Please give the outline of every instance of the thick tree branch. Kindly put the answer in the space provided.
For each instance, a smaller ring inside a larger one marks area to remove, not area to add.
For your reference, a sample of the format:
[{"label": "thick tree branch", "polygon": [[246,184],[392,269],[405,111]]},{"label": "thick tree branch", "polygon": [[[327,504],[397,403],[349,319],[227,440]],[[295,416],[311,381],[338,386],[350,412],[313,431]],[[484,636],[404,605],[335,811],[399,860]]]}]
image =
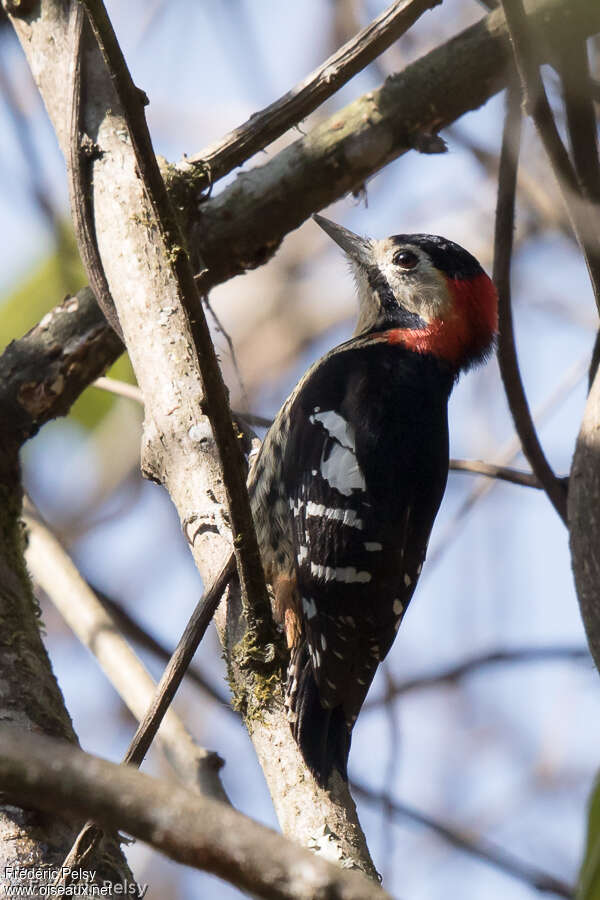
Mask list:
[{"label": "thick tree branch", "polygon": [[38,808],[78,816],[90,816],[107,828],[122,830],[150,844],[177,861],[212,873],[244,890],[270,900],[380,900],[390,896],[359,873],[346,871],[314,855],[222,803],[192,793],[173,782],[155,779],[127,767],[115,765],[60,742],[4,727],[0,728],[0,787],[19,802]]},{"label": "thick tree branch", "polygon": [[[337,112],[264,165],[239,175],[233,184],[207,201],[200,190],[194,190],[194,174],[184,162],[181,170],[169,169],[169,184],[187,210],[188,231],[193,248],[200,251],[204,265],[198,265],[202,290],[267,261],[275,252],[285,234],[301,225],[309,215],[352,191],[359,190],[370,176],[394,159],[421,143],[423,135],[435,134],[470,109],[475,109],[506,85],[510,51],[504,14],[498,10],[390,78],[378,89],[368,93]],[[561,34],[567,20],[574,33],[584,36],[600,29],[600,6],[581,0],[547,0],[533,4],[532,25],[546,37]]]},{"label": "thick tree branch", "polygon": [[[155,157],[144,113],[144,103],[131,78],[104,6],[101,0],[82,0],[123,112],[124,121],[128,130],[140,179],[160,235],[160,243],[186,324],[190,331],[197,356],[204,395],[203,402],[215,439],[222,467],[239,577],[247,606],[246,617],[256,632],[257,641],[267,639],[270,609],[245,481],[244,468],[238,440],[233,428],[227,395],[187,253],[182,248],[182,236]],[[75,19],[79,16],[78,7],[72,12]]]},{"label": "thick tree branch", "polygon": [[[245,174],[217,197],[202,202],[202,190],[196,188],[194,171],[169,167],[166,173],[173,200],[188,209],[187,237],[204,261],[203,284],[208,287],[267,261],[273,255],[285,234],[299,226],[311,213],[354,189],[391,159],[411,149],[419,133],[435,131],[477,107],[505,85],[510,54],[504,17],[499,10],[408,67],[405,71],[388,79],[383,87],[355,101],[261,167]],[[600,7],[582,1],[539,0],[532,20],[545,36],[561,33],[567,18],[575,34],[586,36],[600,29]],[[60,56],[45,66],[42,51],[30,54],[35,76],[47,103],[52,105],[58,135],[64,147],[67,139],[63,133],[67,115],[64,92],[57,92],[56,85],[66,83],[65,62]],[[118,345],[104,325],[104,335],[98,334],[98,344],[111,363],[116,358]],[[37,423],[65,413],[66,403],[51,404],[55,392],[47,391],[46,416]],[[58,46],[67,41],[68,27],[63,14],[54,21]],[[65,380],[57,401],[68,387],[73,400],[89,382],[77,380],[71,389]],[[0,363],[0,404],[4,401],[3,371]],[[78,329],[72,327],[64,339],[77,337]],[[198,210],[206,231],[201,231]],[[13,349],[21,351],[19,341]]]},{"label": "thick tree branch", "polygon": [[0,419],[4,433],[17,447],[36,434],[41,426],[51,419],[67,414],[72,405],[86,387],[117,359],[124,349],[120,340],[107,323],[89,288],[84,288],[51,311],[24,337],[9,344],[0,358]]},{"label": "thick tree branch", "polygon": [[424,12],[440,4],[443,0],[396,0],[384,12],[339,49],[314,71],[280,98],[259,112],[252,115],[250,119],[214,144],[187,159],[188,163],[199,168],[197,175],[197,188],[210,187],[219,179],[267,146],[306,117],[404,34]]}]

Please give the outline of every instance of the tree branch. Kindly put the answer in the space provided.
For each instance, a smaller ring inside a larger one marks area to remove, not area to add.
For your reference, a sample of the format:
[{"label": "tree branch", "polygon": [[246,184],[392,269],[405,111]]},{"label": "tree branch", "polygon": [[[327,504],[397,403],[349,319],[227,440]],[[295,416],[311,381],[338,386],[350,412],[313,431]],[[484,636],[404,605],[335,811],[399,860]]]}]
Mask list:
[{"label": "tree branch", "polygon": [[521,127],[520,96],[516,86],[510,86],[507,95],[507,107],[500,159],[498,182],[498,195],[495,224],[493,277],[498,293],[499,330],[498,351],[498,360],[509,406],[524,452],[552,504],[566,525],[567,521],[567,493],[565,483],[556,477],[546,458],[538,438],[521,377],[517,357],[511,306],[510,275],[513,240],[515,200]]},{"label": "tree branch", "polygon": [[424,12],[440,4],[443,0],[396,0],[378,17],[332,55],[320,66],[281,97],[214,144],[186,159],[187,163],[200,169],[195,175],[197,189],[212,188],[215,182],[267,146],[311,113],[405,33]]},{"label": "tree branch", "polygon": [[[231,525],[224,510],[223,477],[210,427],[200,414],[209,392],[217,413],[231,430],[227,401],[215,404],[211,385],[207,383],[205,396],[193,340],[200,327],[200,303],[192,312],[193,322],[183,309],[185,302],[177,283],[181,273],[189,286],[189,264],[185,253],[171,242],[176,230],[166,237],[158,214],[139,178],[145,171],[123,134],[129,133],[121,105],[104,65],[93,48],[85,56],[84,78],[95,103],[83,107],[84,131],[102,151],[93,161],[93,207],[97,239],[105,273],[145,402],[144,471],[169,489],[205,584],[212,584],[231,548]],[[340,780],[329,793],[318,788],[310,777],[291,734],[282,701],[278,658],[274,660],[268,642],[248,633],[245,617],[249,610],[232,588],[222,612],[228,627],[221,628],[231,683],[268,782],[283,830],[303,843],[330,853],[332,840],[341,865],[358,865],[372,875],[376,875],[347,785]],[[72,5],[58,0],[42,0],[43,14],[13,20],[64,149],[67,141],[64,130],[65,101],[59,86],[64,82],[64,58],[47,52],[48,46],[63,47]],[[241,453],[234,438],[234,459],[237,466]],[[134,88],[131,103],[141,103]]]},{"label": "tree branch", "polygon": [[[135,718],[142,719],[155,694],[156,685],[142,663],[119,633],[114,622],[93,593],[58,540],[52,534],[31,504],[27,504],[24,520],[28,530],[26,560],[35,581],[48,595],[67,623],[77,636],[94,655],[105,673]],[[157,733],[169,761],[182,781],[205,794],[222,801],[227,799],[218,775],[222,762],[217,755],[198,746],[174,711],[169,708],[164,716]]]},{"label": "tree branch", "polygon": [[[597,210],[582,200],[577,176],[559,133],[544,87],[539,68],[541,61],[535,36],[535,26],[531,26],[521,0],[502,0],[515,60],[521,82],[525,106],[535,125],[558,182],[573,229],[584,256],[595,296],[597,309],[600,313],[600,242],[596,239],[600,226],[600,217]],[[580,38],[567,19],[561,41],[579,42]]]},{"label": "tree branch", "polygon": [[90,289],[84,288],[48,313],[30,332],[21,339],[11,342],[0,357],[0,419],[7,438],[10,432],[12,442],[19,447],[29,438],[35,435],[43,424],[59,416],[67,414],[75,401],[89,384],[109,367],[123,351],[123,345],[102,314]]},{"label": "tree branch", "polygon": [[451,459],[449,465],[449,469],[453,471],[485,476],[489,478],[496,479],[523,486],[531,487],[537,489],[542,489],[542,485],[536,475],[503,465],[476,460]]},{"label": "tree branch", "polygon": [[521,881],[537,891],[548,893],[567,898],[573,898],[573,888],[563,881],[537,868],[522,861],[502,848],[486,840],[473,838],[465,832],[449,826],[407,804],[394,801],[386,794],[376,792],[364,785],[353,782],[353,788],[359,796],[368,801],[382,805],[396,818],[402,819],[407,818],[430,829],[453,846]]},{"label": "tree branch", "polygon": [[[435,134],[467,111],[477,108],[506,84],[510,51],[504,14],[498,10],[390,78],[382,85],[342,109],[275,156],[269,163],[242,174],[217,196],[206,200],[201,190],[194,190],[194,175],[184,161],[181,171],[171,167],[167,173],[169,184],[187,211],[187,228],[193,247],[200,251],[205,265],[198,265],[200,286],[203,290],[265,262],[275,253],[284,235],[301,225],[310,215],[350,192],[362,189],[366,179],[411,148],[418,147],[422,136]],[[532,26],[546,37],[562,33],[566,23],[583,36],[600,29],[600,7],[585,0],[538,0],[531,14]]]},{"label": "tree branch", "polygon": [[311,853],[222,803],[191,792],[173,782],[155,779],[127,767],[113,764],[63,743],[2,726],[0,730],[0,785],[15,801],[62,814],[92,817],[108,829],[124,831],[150,844],[177,861],[214,874],[243,890],[270,900],[313,900],[318,897],[328,900],[385,900],[389,895],[358,872],[345,871]]},{"label": "tree branch", "polygon": [[581,661],[590,660],[589,651],[583,646],[558,646],[527,647],[505,650],[498,650],[476,655],[434,672],[406,679],[399,682],[392,681],[384,698],[369,700],[365,706],[365,710],[379,708],[390,700],[416,690],[435,688],[444,685],[453,685],[464,677],[489,666],[512,664],[532,664],[554,661]]}]

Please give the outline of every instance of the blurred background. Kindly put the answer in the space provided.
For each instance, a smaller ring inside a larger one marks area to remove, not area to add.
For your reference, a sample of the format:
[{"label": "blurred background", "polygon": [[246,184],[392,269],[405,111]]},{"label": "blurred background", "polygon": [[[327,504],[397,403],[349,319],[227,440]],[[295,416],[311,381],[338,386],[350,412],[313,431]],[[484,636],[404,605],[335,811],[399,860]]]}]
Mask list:
[{"label": "blurred background", "polygon": [[[582,853],[587,799],[597,769],[600,740],[600,683],[588,656],[572,580],[566,530],[546,499],[537,490],[452,472],[417,594],[355,730],[349,769],[374,860],[390,893],[416,900],[503,898],[525,900],[537,895],[530,866],[573,884]],[[133,0],[129,4],[106,3],[134,78],[149,96],[148,118],[157,152],[172,161],[194,154],[285,92],[385,7],[374,0],[308,0],[298,5],[267,0]],[[140,406],[92,387],[86,391],[67,419],[52,423],[24,448],[26,488],[89,580],[168,648],[173,648],[202,589],[168,495],[139,477]],[[547,455],[558,473],[567,475],[585,400],[587,368],[598,322],[584,264],[569,233],[558,192],[530,125],[525,126],[513,282],[518,349],[525,384]],[[236,409],[272,417],[310,362],[351,334],[355,309],[352,281],[341,253],[311,221],[288,237],[272,262],[211,292],[215,339]],[[0,342],[19,336],[84,281],[70,229],[64,163],[11,27],[2,21],[0,43]],[[409,153],[369,181],[363,194],[329,207],[327,215],[358,232],[376,237],[411,231],[438,233],[461,243],[490,271],[496,174],[504,106],[501,95],[443,132],[449,152],[434,157]],[[271,801],[245,731],[227,704],[228,691],[217,636],[211,630],[195,658],[200,683],[185,683],[174,704],[199,742],[224,756],[223,780],[234,804],[249,815],[276,827]],[[41,597],[48,649],[82,745],[91,752],[119,761],[135,728],[133,720],[96,665],[46,599]],[[451,456],[527,467],[519,453],[495,361],[460,382],[450,403]],[[424,15],[409,33],[302,125],[303,131],[485,14],[476,0],[456,0]],[[149,882],[148,898],[233,898],[241,895],[228,885],[165,860],[139,843],[126,850],[138,882]],[[246,166],[258,165],[299,134],[294,130]],[[139,650],[155,677],[163,668],[155,653]],[[169,771],[157,750],[144,767],[158,773]],[[130,367],[123,357],[109,374],[131,381]],[[551,97],[558,103],[553,72],[544,72]],[[476,853],[453,846],[452,837],[474,843]],[[600,45],[590,46],[592,65],[600,69]]]}]

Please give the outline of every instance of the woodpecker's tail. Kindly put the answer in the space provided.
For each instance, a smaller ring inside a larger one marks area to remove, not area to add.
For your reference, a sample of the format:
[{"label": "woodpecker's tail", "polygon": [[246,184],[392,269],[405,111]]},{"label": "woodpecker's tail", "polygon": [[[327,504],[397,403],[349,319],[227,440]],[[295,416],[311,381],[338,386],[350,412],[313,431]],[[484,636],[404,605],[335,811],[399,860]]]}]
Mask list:
[{"label": "woodpecker's tail", "polygon": [[347,762],[350,749],[351,737],[341,706],[328,710],[322,706],[317,685],[313,673],[306,644],[303,640],[292,652],[287,677],[286,702],[293,735],[308,767],[321,787],[325,788],[332,770],[336,768],[347,782]]}]

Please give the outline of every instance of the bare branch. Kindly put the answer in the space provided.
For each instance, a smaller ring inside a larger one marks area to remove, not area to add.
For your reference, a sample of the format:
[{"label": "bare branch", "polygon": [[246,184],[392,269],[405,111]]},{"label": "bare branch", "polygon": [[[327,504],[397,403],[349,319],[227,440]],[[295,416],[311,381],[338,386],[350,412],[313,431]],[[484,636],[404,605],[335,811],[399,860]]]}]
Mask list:
[{"label": "bare branch", "polygon": [[493,276],[498,292],[499,329],[498,358],[509,407],[525,454],[551,502],[565,524],[567,524],[567,493],[565,483],[556,477],[545,456],[537,435],[522,381],[517,358],[511,306],[510,274],[514,227],[514,212],[521,125],[520,101],[519,90],[512,85],[507,91],[507,109],[500,160],[494,243],[494,259]]},{"label": "bare branch", "polygon": [[134,401],[139,404],[143,405],[143,394],[141,390],[138,386],[113,378],[103,377],[99,377],[91,385],[97,388]]},{"label": "bare branch", "polygon": [[139,92],[133,83],[102,0],[82,0],[123,111],[141,181],[152,209],[181,306],[194,342],[204,390],[204,402],[220,457],[232,526],[236,559],[243,594],[246,601],[248,623],[256,632],[257,640],[266,639],[271,619],[270,606],[246,488],[242,458],[232,424],[227,395],[188,257],[182,248],[182,237],[154,154]]},{"label": "bare branch", "polygon": [[[155,683],[141,662],[118,632],[115,624],[80,574],[69,556],[41,519],[37,510],[28,502],[25,520],[28,530],[26,559],[34,579],[44,590],[75,633],[94,655],[105,673],[134,716],[141,720],[156,691]],[[158,731],[158,737],[167,757],[182,781],[207,795],[223,801],[226,797],[218,775],[222,762],[217,755],[198,746],[174,711],[168,709]]]},{"label": "bare branch", "polygon": [[[105,594],[96,587],[89,585],[90,589],[103,607],[107,610],[121,632],[133,642],[139,646],[152,653],[163,662],[168,663],[174,651],[168,649],[137,621],[119,602]],[[202,673],[191,664],[185,672],[185,679],[192,682],[224,709],[229,712],[233,713],[229,700],[224,691],[218,689],[204,677]]]},{"label": "bare branch", "polygon": [[[269,163],[242,174],[217,196],[206,200],[201,191],[194,190],[194,174],[184,162],[180,171],[172,168],[166,173],[170,184],[188,211],[188,226],[193,246],[199,249],[205,266],[198,266],[202,290],[266,262],[276,251],[284,235],[300,226],[314,212],[320,210],[348,192],[360,190],[367,179],[392,160],[418,145],[423,135],[435,134],[466,112],[478,107],[506,84],[510,56],[505,17],[499,9],[387,80],[383,85],[340,110],[277,155]],[[539,0],[533,5],[532,26],[546,36],[561,33],[566,20],[576,33],[586,35],[600,29],[600,7],[585,0]],[[285,184],[285,202],[282,202],[282,184]]]},{"label": "bare branch", "polygon": [[[422,577],[431,572],[433,567],[440,560],[460,534],[460,526],[475,507],[497,484],[497,480],[479,480],[463,501],[444,530],[435,548],[428,555],[428,564]],[[588,353],[569,368],[559,383],[534,411],[533,419],[536,427],[540,427],[560,406],[585,375],[588,365]],[[498,451],[498,462],[503,465],[513,462],[519,455],[522,449],[518,436],[514,435]],[[573,483],[571,473],[569,485]]]},{"label": "bare branch", "polygon": [[379,708],[390,700],[416,690],[435,688],[444,685],[453,685],[464,677],[489,666],[504,665],[545,663],[551,661],[591,661],[589,652],[585,646],[556,645],[558,646],[545,646],[525,647],[507,650],[498,650],[476,655],[429,674],[413,677],[400,682],[392,682],[388,687],[385,697],[368,701],[364,708],[369,709]]},{"label": "bare branch", "polygon": [[216,875],[244,890],[269,900],[313,900],[318,897],[328,900],[383,900],[390,896],[360,873],[348,871],[322,859],[222,803],[189,791],[172,782],[152,778],[129,767],[115,765],[61,742],[44,738],[3,725],[0,731],[0,787],[17,801],[64,815],[91,816],[106,828],[122,830],[150,844],[173,859]]},{"label": "bare branch", "polygon": [[478,460],[471,460],[451,459],[449,465],[449,470],[484,476],[491,478],[505,481],[522,486],[526,486],[538,489],[543,489],[539,480],[534,474],[494,463],[489,463]]},{"label": "bare branch", "polygon": [[376,792],[364,785],[353,782],[352,787],[363,799],[385,806],[395,818],[407,818],[432,830],[450,844],[495,867],[538,891],[568,898],[573,898],[573,889],[570,885],[539,869],[522,861],[507,851],[486,840],[474,838],[465,832],[449,826],[428,815],[406,804],[392,800],[388,795]]},{"label": "bare branch", "polygon": [[397,0],[388,8],[309,75],[280,98],[261,111],[252,115],[250,119],[214,144],[187,159],[188,164],[200,167],[195,176],[200,189],[211,187],[216,181],[266,147],[312,112],[404,34],[424,12],[440,4],[443,0]]},{"label": "bare branch", "polygon": [[[585,259],[596,301],[596,305],[600,313],[600,242],[596,239],[600,228],[600,214],[591,205],[582,201],[577,175],[559,134],[545,90],[539,68],[541,62],[536,41],[521,0],[502,0],[515,60],[520,77],[525,105],[535,124],[544,147],[558,181],[572,226]],[[566,21],[562,41],[578,42],[580,38]]]},{"label": "bare branch", "polygon": [[[188,265],[182,242],[173,244],[176,228],[166,237],[140,178],[145,171],[132,150],[132,144],[122,138],[128,127],[110,76],[93,47],[84,55],[85,77],[95,100],[83,108],[84,130],[103,151],[93,162],[93,205],[99,251],[134,369],[145,398],[144,471],[157,481],[165,483],[178,510],[182,526],[206,584],[211,584],[231,547],[231,529],[224,503],[223,479],[211,427],[202,414],[211,386],[204,392],[198,364],[194,354],[194,335],[199,327],[201,304],[192,312],[194,323],[184,311],[173,267]],[[307,774],[305,765],[291,733],[281,698],[280,660],[266,636],[248,632],[249,604],[240,602],[239,591],[231,589],[222,610],[228,626],[220,629],[237,705],[241,709],[271,791],[282,829],[301,842],[330,853],[332,839],[342,865],[356,865],[376,876],[352,798],[342,778],[332,791],[320,790]],[[48,45],[64,47],[72,5],[54,0],[42,0],[44,14],[13,21],[30,60],[64,151],[68,138],[64,131],[65,96],[58,86],[64,81],[64,57],[46,53]],[[216,410],[231,430],[226,400]],[[241,453],[235,437],[233,459],[238,463]],[[140,104],[139,115],[143,115],[140,98],[134,88],[132,103]]]},{"label": "bare branch", "polygon": [[19,446],[27,439],[33,436],[45,422],[67,413],[82,391],[123,353],[123,345],[104,318],[89,288],[84,288],[74,297],[68,298],[44,317],[29,333],[19,340],[11,342],[0,357],[0,416],[6,436],[11,432],[11,439]]}]

